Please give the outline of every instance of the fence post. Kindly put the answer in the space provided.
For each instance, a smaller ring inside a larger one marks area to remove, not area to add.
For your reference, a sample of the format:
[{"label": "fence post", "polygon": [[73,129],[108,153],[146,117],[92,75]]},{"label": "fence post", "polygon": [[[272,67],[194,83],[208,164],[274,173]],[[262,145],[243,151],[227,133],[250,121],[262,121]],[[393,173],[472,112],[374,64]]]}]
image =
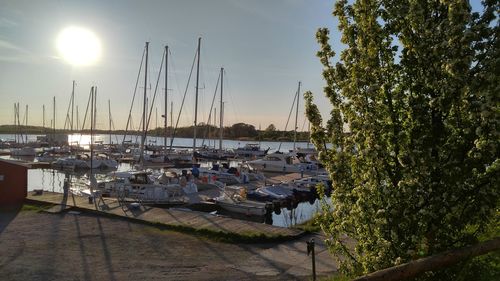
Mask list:
[{"label": "fence post", "polygon": [[313,277],[313,281],[316,281],[316,276],[315,259],[315,245],[314,238],[310,239],[312,240],[306,242],[307,244],[307,252],[308,256],[311,252],[312,256],[312,265]]}]

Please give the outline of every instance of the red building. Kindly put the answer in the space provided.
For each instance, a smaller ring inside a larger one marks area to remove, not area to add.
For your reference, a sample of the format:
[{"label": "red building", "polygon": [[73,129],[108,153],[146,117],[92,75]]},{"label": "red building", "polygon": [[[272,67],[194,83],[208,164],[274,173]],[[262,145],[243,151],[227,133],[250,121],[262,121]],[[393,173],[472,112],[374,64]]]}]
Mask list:
[{"label": "red building", "polygon": [[22,203],[27,195],[28,181],[28,175],[27,171],[30,166],[22,162],[12,160],[0,159],[0,206],[13,205]]}]

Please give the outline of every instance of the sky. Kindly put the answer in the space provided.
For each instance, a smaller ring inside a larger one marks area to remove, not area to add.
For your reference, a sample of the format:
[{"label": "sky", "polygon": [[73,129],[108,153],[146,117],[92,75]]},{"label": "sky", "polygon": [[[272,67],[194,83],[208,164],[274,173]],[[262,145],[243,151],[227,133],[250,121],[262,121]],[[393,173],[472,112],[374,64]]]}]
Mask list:
[{"label": "sky", "polygon": [[[325,117],[330,108],[322,90],[324,83],[321,76],[322,67],[315,55],[319,48],[314,36],[319,27],[336,28],[335,20],[331,15],[332,1],[282,0],[267,1],[227,0],[199,1],[192,0],[168,1],[49,1],[0,0],[0,124],[14,124],[14,103],[19,102],[21,122],[25,115],[25,105],[29,106],[28,125],[43,125],[43,104],[46,109],[45,124],[50,127],[53,111],[53,97],[56,97],[56,127],[63,128],[72,90],[72,81],[76,80],[75,103],[79,108],[79,120],[81,125],[89,94],[90,86],[98,86],[97,127],[103,129],[108,128],[108,99],[111,103],[111,114],[116,129],[125,129],[145,42],[149,40],[149,83],[154,89],[165,44],[169,46],[171,53],[169,60],[169,100],[173,102],[175,120],[177,117],[196,49],[198,37],[202,38],[201,44],[198,122],[206,122],[220,69],[224,66],[224,125],[242,122],[264,129],[272,123],[279,129],[284,129],[298,85],[301,80],[301,94],[306,90],[313,91]],[[63,59],[56,46],[56,37],[67,26],[79,26],[92,31],[100,40],[103,51],[98,62],[89,66],[73,66]],[[193,73],[179,125],[184,126],[194,123],[195,86]],[[150,127],[162,123],[164,82],[162,73],[157,100],[154,106]],[[141,122],[142,85],[132,111],[132,122],[135,127]],[[298,124],[299,130],[308,130],[304,115],[304,100],[300,98]],[[287,130],[293,129],[293,116]],[[153,90],[148,89],[149,101]]]},{"label": "sky", "polygon": [[[79,108],[79,121],[81,125],[89,94],[90,86],[98,86],[97,129],[108,129],[108,99],[111,103],[111,113],[116,129],[125,129],[145,42],[150,42],[149,65],[149,84],[154,89],[165,44],[169,46],[171,53],[169,60],[169,101],[173,102],[174,120],[179,114],[179,126],[191,125],[194,121],[195,90],[194,79],[189,86],[184,108],[180,116],[179,110],[196,48],[198,36],[202,38],[201,49],[198,122],[207,122],[209,110],[220,68],[224,66],[224,124],[229,125],[242,122],[264,129],[272,123],[280,130],[284,130],[299,80],[302,84],[301,91],[311,90],[325,121],[331,108],[323,93],[322,66],[316,56],[319,47],[315,39],[316,29],[327,26],[331,32],[330,44],[337,53],[342,49],[336,20],[331,14],[334,1],[324,0],[146,0],[87,0],[83,1],[61,0],[0,0],[0,124],[14,124],[14,103],[20,103],[20,118],[24,121],[25,105],[29,106],[28,125],[43,125],[42,106],[46,107],[45,124],[49,127],[52,117],[52,99],[56,97],[56,128],[63,128],[72,90],[72,81],[76,80],[75,103]],[[99,38],[102,48],[101,59],[91,66],[74,66],[63,59],[56,46],[56,37],[67,26],[78,26],[90,30]],[[163,77],[160,81],[159,93],[155,103],[150,127],[160,126],[164,108]],[[136,129],[140,122],[143,87],[139,89],[132,110],[132,124]],[[304,102],[301,97],[299,107],[298,130],[308,130],[304,116]],[[292,114],[288,130],[293,128],[294,119]],[[149,102],[152,100],[152,91],[148,85]],[[473,6],[478,6],[480,1],[472,1]]]}]

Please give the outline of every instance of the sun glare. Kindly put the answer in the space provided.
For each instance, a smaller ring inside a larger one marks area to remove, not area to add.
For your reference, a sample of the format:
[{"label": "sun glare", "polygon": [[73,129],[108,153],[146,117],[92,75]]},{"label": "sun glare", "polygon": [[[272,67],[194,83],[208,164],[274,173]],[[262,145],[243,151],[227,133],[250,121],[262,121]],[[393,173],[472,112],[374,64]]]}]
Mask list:
[{"label": "sun glare", "polygon": [[62,30],[59,34],[57,40],[57,48],[61,56],[69,63],[73,65],[91,65],[95,63],[99,60],[101,53],[101,45],[99,39],[92,31],[84,28],[74,26],[70,26]]}]

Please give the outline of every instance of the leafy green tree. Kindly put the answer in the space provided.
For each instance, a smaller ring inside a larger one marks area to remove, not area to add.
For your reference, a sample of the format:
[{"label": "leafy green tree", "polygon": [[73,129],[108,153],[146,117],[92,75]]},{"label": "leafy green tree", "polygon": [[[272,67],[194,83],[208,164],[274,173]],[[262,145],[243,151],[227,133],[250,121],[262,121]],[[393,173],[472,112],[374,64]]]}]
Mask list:
[{"label": "leafy green tree", "polygon": [[[324,66],[325,93],[333,107],[325,127],[311,92],[305,94],[307,115],[312,125],[311,137],[333,181],[332,208],[324,205],[324,213],[320,217],[321,226],[328,236],[328,245],[332,251],[345,257],[341,268],[354,275],[366,273],[474,242],[491,220],[498,220],[500,167],[499,154],[499,75],[500,47],[499,42],[498,1],[483,0],[483,12],[474,14],[466,0],[358,0],[351,4],[346,0],[336,1],[333,15],[338,18],[343,43],[346,47],[337,59],[329,43],[329,29],[319,29],[316,36],[321,48],[317,55]],[[445,272],[427,273],[427,277],[455,279],[457,268]],[[327,149],[326,143],[334,144],[332,149]]]},{"label": "leafy green tree", "polygon": [[253,125],[242,123],[237,123],[232,125],[228,131],[229,135],[236,138],[243,137],[255,137],[258,135],[257,131]]},{"label": "leafy green tree", "polygon": [[274,124],[270,124],[265,130],[267,132],[275,132],[276,130],[276,128]]}]

